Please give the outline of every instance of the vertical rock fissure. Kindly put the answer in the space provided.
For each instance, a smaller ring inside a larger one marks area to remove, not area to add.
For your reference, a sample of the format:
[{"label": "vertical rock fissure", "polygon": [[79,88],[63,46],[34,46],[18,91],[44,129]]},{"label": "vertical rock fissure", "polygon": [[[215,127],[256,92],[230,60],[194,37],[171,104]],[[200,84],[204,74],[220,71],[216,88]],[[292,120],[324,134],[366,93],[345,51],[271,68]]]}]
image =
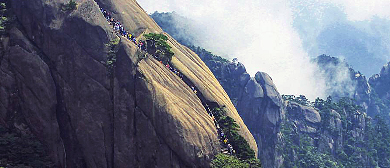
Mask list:
[{"label": "vertical rock fissure", "polygon": [[[17,82],[15,82],[14,86],[11,89],[11,93],[8,99],[9,101],[8,107],[7,108],[6,119],[5,123],[6,121],[7,126],[11,127],[15,125],[13,124],[16,113],[20,112],[20,100],[21,102],[20,98],[19,88],[17,85]],[[7,61],[9,66],[9,70],[11,73],[14,80],[16,81],[18,81],[16,75],[16,74],[10,59],[8,57]],[[8,52],[10,52],[9,50]]]},{"label": "vertical rock fissure", "polygon": [[[115,156],[115,92],[115,75],[116,69],[115,71],[116,61],[114,61],[112,65],[108,67],[109,71],[110,89],[110,105],[111,117],[110,115],[111,121],[111,136],[112,140],[111,147],[111,166],[114,167],[115,167],[115,160],[114,162]],[[118,49],[118,44],[113,44],[110,48],[108,59],[111,59],[116,60]],[[114,58],[109,58],[111,57],[110,54],[112,54]],[[120,42],[121,41],[117,42],[120,43]]]},{"label": "vertical rock fissure", "polygon": [[[114,166],[114,153],[115,135],[115,117],[114,92],[114,71],[115,68],[113,68],[113,70],[112,75],[109,76],[110,84],[110,88],[109,92],[110,100],[109,111],[111,112],[107,113],[111,115],[109,115],[109,119],[111,130],[111,138],[112,142],[109,144],[107,145],[111,145],[111,154],[109,157],[111,158],[106,158],[107,166],[109,168],[112,166],[113,168]],[[111,166],[110,165],[111,163]]]},{"label": "vertical rock fissure", "polygon": [[63,158],[64,156],[64,168],[67,168],[66,160],[67,160],[66,148],[65,147],[64,141],[60,135],[60,137],[63,149],[64,154]]},{"label": "vertical rock fissure", "polygon": [[[74,130],[70,120],[70,117],[67,111],[65,103],[62,94],[61,90],[55,75],[52,69],[50,69],[50,73],[53,79],[54,84],[56,89],[56,100],[57,98],[56,112],[57,122],[59,126],[60,135],[62,142],[63,140],[64,152],[65,161],[64,163],[64,167],[67,167],[69,161],[71,167],[77,167],[77,165],[82,166],[87,166],[84,164],[86,164],[83,158],[78,158],[76,157],[80,157],[81,153],[76,135],[72,130]],[[68,160],[67,155],[67,151],[71,153],[71,156],[75,156],[74,160]]]},{"label": "vertical rock fissure", "polygon": [[136,120],[136,111],[138,107],[137,101],[137,97],[136,88],[138,76],[138,72],[136,69],[136,72],[133,78],[134,80],[133,90],[134,96],[134,107],[133,120],[134,136],[135,137],[137,136],[137,132],[136,129],[137,131]]},{"label": "vertical rock fissure", "polygon": [[108,154],[106,146],[106,140],[107,142],[106,138],[106,134],[104,130],[104,125],[101,126],[101,127],[103,134],[103,139],[105,152],[105,156],[106,164],[107,168],[111,167],[110,166],[110,164],[109,157],[110,157],[112,156],[108,156]]},{"label": "vertical rock fissure", "polygon": [[171,167],[174,167],[173,162],[173,153],[174,152],[170,151],[170,159]]},{"label": "vertical rock fissure", "polygon": [[6,53],[5,48],[6,47],[3,41],[5,38],[10,38],[7,36],[1,35],[0,37],[1,41],[0,46],[0,66],[1,64],[5,54]]},{"label": "vertical rock fissure", "polygon": [[[133,134],[136,139],[137,136],[137,132],[136,115],[138,107],[137,102],[137,95],[136,91],[137,79],[137,71],[134,76],[134,83],[133,88],[134,98],[134,102],[133,119]],[[133,142],[135,143],[134,145],[136,146],[135,149],[136,150],[135,153],[138,153],[138,141]],[[138,155],[135,155],[135,160],[137,165],[140,161]]]}]

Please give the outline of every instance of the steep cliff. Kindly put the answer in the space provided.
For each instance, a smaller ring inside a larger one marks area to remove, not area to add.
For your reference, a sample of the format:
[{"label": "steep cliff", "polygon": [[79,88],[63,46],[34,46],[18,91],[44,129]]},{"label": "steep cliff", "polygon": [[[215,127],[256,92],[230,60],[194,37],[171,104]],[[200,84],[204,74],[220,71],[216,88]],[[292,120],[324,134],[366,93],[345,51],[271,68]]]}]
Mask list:
[{"label": "steep cliff", "polygon": [[282,119],[284,116],[284,103],[271,78],[268,74],[261,72],[256,73],[255,77],[252,77],[247,73],[244,65],[238,62],[229,62],[213,59],[205,59],[206,55],[200,53],[201,58],[205,60],[206,64],[211,68],[221,84],[224,87],[249,129],[254,136],[258,145],[259,157],[264,167],[279,167],[282,163],[281,154],[276,149],[276,147],[279,142],[280,138],[277,137],[281,136],[279,132]]},{"label": "steep cliff", "polygon": [[272,81],[271,77],[267,74],[263,72],[257,72],[255,77],[248,80],[241,93],[236,106],[240,114],[254,135],[259,147],[259,155],[261,158],[262,164],[266,167],[279,167],[281,163],[282,159],[279,153],[275,150],[279,140],[278,136],[280,136],[279,131],[281,122],[284,115],[284,103],[280,95]]},{"label": "steep cliff", "polygon": [[285,105],[270,76],[263,72],[256,73],[255,77],[251,77],[246,71],[245,66],[239,62],[230,62],[214,55],[199,48],[194,48],[194,49],[210,68],[216,77],[224,88],[251,132],[253,134],[258,145],[258,154],[262,164],[265,167],[279,167],[283,161],[281,153],[276,150],[277,144],[280,143],[280,130],[281,122],[284,116],[284,111]]},{"label": "steep cliff", "polygon": [[200,56],[209,67],[228,94],[234,105],[251,132],[253,134],[258,145],[258,155],[264,167],[280,167],[283,161],[281,153],[276,150],[277,144],[280,143],[280,130],[281,122],[284,116],[285,107],[284,102],[272,80],[272,79],[267,73],[259,72],[253,77],[248,74],[245,67],[242,63],[236,61],[232,62],[211,54],[211,53],[201,48],[192,46],[193,50]]},{"label": "steep cliff", "polygon": [[269,75],[263,72],[258,72],[253,78],[248,74],[245,67],[242,63],[235,61],[229,61],[213,54],[204,49],[194,46],[189,40],[191,36],[185,33],[187,29],[175,24],[175,19],[185,20],[182,23],[186,23],[185,19],[173,13],[155,13],[151,15],[162,28],[197,53],[210,69],[228,94],[234,105],[251,132],[254,136],[258,145],[258,155],[264,167],[279,167],[282,163],[281,154],[276,149],[276,145],[279,143],[280,137],[279,131],[282,119],[284,115],[284,103],[271,78]]},{"label": "steep cliff", "polygon": [[[101,13],[99,7],[113,11],[113,16],[121,21],[125,28],[141,39],[143,33],[164,33],[135,1],[115,0],[104,1],[98,0],[77,0],[77,9],[73,11],[63,10],[62,5],[68,2],[64,0],[48,1],[39,0],[33,1],[13,0],[9,1],[16,18],[15,23],[9,27],[8,34],[2,37],[2,54],[0,58],[0,123],[6,127],[19,130],[23,127],[23,131],[33,133],[45,146],[56,167],[208,167],[212,157],[220,152],[221,147],[213,120],[207,113],[201,101],[184,81],[152,57],[138,59],[141,53],[133,43],[122,37],[116,36]],[[239,132],[257,153],[257,147],[253,137],[241,119],[226,93],[208,68],[194,52],[176,42],[173,38],[166,34],[169,38],[168,42],[173,48],[174,56],[172,62],[199,90],[208,102],[215,102],[221,106],[226,105],[227,114],[233,118],[240,127]],[[108,63],[108,52],[114,52],[116,61],[112,67]]]}]

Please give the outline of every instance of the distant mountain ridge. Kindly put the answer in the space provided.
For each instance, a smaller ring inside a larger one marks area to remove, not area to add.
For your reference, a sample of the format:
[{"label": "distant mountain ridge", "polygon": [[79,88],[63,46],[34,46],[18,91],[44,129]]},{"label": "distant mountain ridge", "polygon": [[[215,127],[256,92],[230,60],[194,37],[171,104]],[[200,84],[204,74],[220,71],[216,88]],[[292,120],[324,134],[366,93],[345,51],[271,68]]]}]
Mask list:
[{"label": "distant mountain ridge", "polygon": [[[362,106],[367,114],[372,117],[379,115],[385,119],[390,122],[390,95],[389,97],[390,87],[389,64],[384,65],[380,73],[374,75],[367,80],[367,79],[363,74],[358,71],[357,72],[346,63],[342,61],[337,58],[324,55],[320,55],[316,60],[319,66],[325,73],[327,78],[326,80],[328,85],[334,84],[339,85],[336,87],[344,88],[344,90],[339,90],[339,92],[331,92],[330,96],[337,100],[342,97],[348,97],[354,99],[358,105]],[[340,73],[346,73],[344,81],[338,81],[336,76],[339,72],[339,67],[344,67],[346,70]]]}]

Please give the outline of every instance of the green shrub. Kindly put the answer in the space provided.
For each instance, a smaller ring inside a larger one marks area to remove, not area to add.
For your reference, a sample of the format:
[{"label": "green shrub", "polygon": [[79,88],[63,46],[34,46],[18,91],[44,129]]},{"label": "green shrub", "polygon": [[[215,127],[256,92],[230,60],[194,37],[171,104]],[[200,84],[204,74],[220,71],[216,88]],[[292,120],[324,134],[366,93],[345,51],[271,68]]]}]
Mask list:
[{"label": "green shrub", "polygon": [[302,105],[307,106],[312,106],[312,103],[303,95],[298,96],[300,97],[296,97],[293,95],[282,95],[282,98],[287,101],[290,101],[295,102]]},{"label": "green shrub", "polygon": [[165,64],[171,61],[172,57],[174,54],[171,50],[172,47],[166,42],[168,40],[167,36],[166,36],[162,34],[151,33],[147,34],[144,34],[144,38],[145,37],[148,44],[148,53],[155,55]]},{"label": "green shrub", "polygon": [[225,154],[218,154],[215,159],[212,160],[211,164],[211,168],[261,168],[261,165],[259,160],[257,159],[250,159],[243,161],[234,156],[229,155]]},{"label": "green shrub", "polygon": [[[187,45],[190,49],[196,53],[205,63],[208,62],[212,61],[213,62],[230,63],[230,61],[220,56],[215,55],[212,53],[198,46],[199,47],[197,47],[193,45]],[[211,68],[210,66],[209,68]]]},{"label": "green shrub", "polygon": [[234,119],[226,115],[226,112],[224,108],[219,108],[217,107],[212,110],[215,117],[222,130],[225,134],[229,140],[229,142],[233,147],[233,148],[236,152],[236,156],[240,159],[242,160],[255,159],[255,152],[251,149],[249,144],[238,132],[239,126]]},{"label": "green shrub", "polygon": [[8,18],[4,16],[1,16],[0,21],[0,31],[5,31],[7,20],[8,22]]},{"label": "green shrub", "polygon": [[[339,137],[343,145],[338,147],[334,154],[328,149],[321,147],[315,144],[324,144],[321,140],[321,136],[316,143],[316,137],[311,137],[314,135],[304,134],[298,134],[299,132],[294,129],[296,126],[293,121],[294,116],[287,111],[286,118],[281,127],[281,131],[284,144],[277,146],[278,151],[282,153],[284,161],[282,167],[330,167],[389,167],[390,163],[390,128],[387,122],[386,117],[380,116],[371,119],[364,114],[364,109],[356,104],[355,100],[348,98],[341,98],[336,102],[330,96],[325,100],[318,98],[314,102],[310,102],[321,115],[321,123],[319,126],[319,135],[327,133],[335,137]],[[365,123],[363,139],[354,137],[353,132],[356,128],[360,128],[359,123],[355,118],[359,116],[365,118]],[[341,127],[336,129],[330,124],[335,115],[330,111],[334,110],[339,113],[341,122]],[[285,95],[282,97],[286,100],[294,101],[297,97],[290,95]]]},{"label": "green shrub", "polygon": [[28,134],[24,134],[20,133],[15,130],[8,129],[0,125],[0,167],[54,167],[54,165],[51,161],[46,152],[43,145],[35,136]]},{"label": "green shrub", "polygon": [[76,9],[77,9],[77,4],[74,0],[70,0],[67,4],[63,4],[62,6],[62,10],[65,11],[72,11]]},{"label": "green shrub", "polygon": [[7,16],[7,8],[6,3],[0,3],[0,32],[4,32],[6,28],[6,26],[9,20]]},{"label": "green shrub", "polygon": [[110,41],[110,43],[106,44],[107,50],[108,50],[106,63],[108,74],[108,75],[112,77],[112,74],[113,76],[116,60],[116,53],[118,49],[118,45],[120,41],[120,38],[115,38],[115,39]]},{"label": "green shrub", "polygon": [[215,159],[211,162],[212,166],[210,167],[215,168],[248,168],[249,166],[249,164],[241,161],[237,157],[224,154],[218,154]]}]

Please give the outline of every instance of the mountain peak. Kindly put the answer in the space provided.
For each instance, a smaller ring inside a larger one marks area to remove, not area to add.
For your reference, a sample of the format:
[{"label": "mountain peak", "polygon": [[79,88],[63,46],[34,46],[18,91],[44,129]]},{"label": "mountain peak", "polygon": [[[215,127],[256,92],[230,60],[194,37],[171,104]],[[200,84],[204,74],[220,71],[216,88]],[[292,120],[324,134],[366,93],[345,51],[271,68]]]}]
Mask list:
[{"label": "mountain peak", "polygon": [[[75,0],[76,8],[63,8],[68,2],[57,0],[53,1],[37,0],[33,1],[13,0],[10,4],[17,20],[10,27],[6,38],[10,42],[2,41],[5,47],[1,48],[4,56],[0,57],[0,65],[2,70],[0,87],[1,93],[0,123],[13,130],[18,130],[20,124],[25,125],[45,146],[56,167],[209,167],[212,158],[225,148],[220,142],[218,130],[206,104],[213,104],[226,107],[226,115],[232,118],[238,126],[238,135],[243,137],[257,155],[257,146],[255,140],[238,114],[229,97],[208,68],[194,52],[180,44],[156,24],[134,0]],[[170,64],[177,69],[173,72],[151,54],[139,48],[140,40],[145,40],[144,35],[151,33],[163,34],[167,37],[166,41],[174,55]],[[131,41],[113,28],[119,25],[136,37],[136,42]],[[110,12],[117,25],[110,24],[102,13],[100,7]],[[16,98],[8,102],[9,96]],[[197,94],[192,88],[196,88]]]}]

